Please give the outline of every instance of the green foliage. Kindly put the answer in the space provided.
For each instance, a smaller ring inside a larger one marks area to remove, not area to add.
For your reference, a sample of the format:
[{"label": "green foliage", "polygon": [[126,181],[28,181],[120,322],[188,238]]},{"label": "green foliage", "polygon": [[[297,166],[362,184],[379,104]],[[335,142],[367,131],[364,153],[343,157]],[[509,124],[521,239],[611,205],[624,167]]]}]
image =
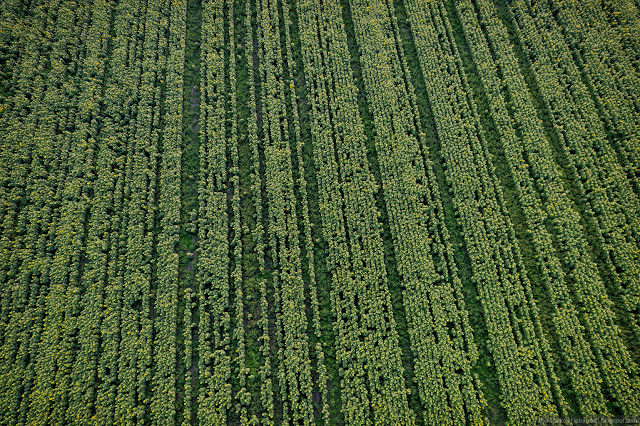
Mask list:
[{"label": "green foliage", "polygon": [[640,173],[639,4],[631,0],[341,0],[202,0],[57,0],[34,2],[7,0],[0,19],[0,424],[184,425],[207,424],[479,424],[501,422],[530,425],[543,416],[634,416],[640,411]]}]

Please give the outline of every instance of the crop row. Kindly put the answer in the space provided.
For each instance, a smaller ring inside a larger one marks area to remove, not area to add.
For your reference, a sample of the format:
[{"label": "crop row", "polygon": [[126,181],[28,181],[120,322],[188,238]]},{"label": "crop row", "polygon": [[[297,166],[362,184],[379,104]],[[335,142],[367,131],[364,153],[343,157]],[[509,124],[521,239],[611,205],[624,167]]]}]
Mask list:
[{"label": "crop row", "polygon": [[[129,423],[148,416],[161,423],[172,416],[175,351],[175,295],[177,279],[175,246],[179,216],[174,204],[180,192],[179,179],[184,23],[184,4],[179,2],[121,2],[117,6],[102,0],[78,7],[74,2],[56,2],[41,7],[31,23],[33,34],[28,41],[16,75],[13,108],[5,115],[20,153],[25,185],[14,185],[15,193],[29,194],[31,207],[24,209],[18,204],[4,211],[5,232],[12,232],[22,220],[26,234],[12,236],[18,258],[6,259],[21,272],[7,275],[3,301],[19,311],[3,322],[3,374],[12,381],[5,387],[13,391],[4,399],[8,423]],[[154,352],[152,313],[157,312],[158,341]],[[163,245],[156,246],[155,228],[160,217]],[[11,289],[19,288],[21,301],[8,301]],[[164,201],[157,204],[159,190]],[[35,80],[40,88],[33,93]],[[39,99],[28,99],[39,92]]]},{"label": "crop row", "polygon": [[[91,0],[56,0],[24,4],[9,0],[0,15],[0,163],[0,422],[4,424],[333,424],[482,424],[505,412],[509,423],[529,424],[541,416],[636,415],[640,409],[640,373],[635,342],[640,336],[640,118],[638,1],[500,0],[201,0]],[[201,47],[187,46],[187,15],[201,20]],[[184,99],[186,75],[200,74],[190,102]],[[200,140],[197,159],[182,153],[191,144],[188,125]],[[200,173],[186,184],[181,177],[197,162]],[[198,206],[186,217],[193,180]],[[199,69],[184,61],[191,51],[200,52]],[[495,394],[500,394],[500,413],[493,414]],[[485,389],[497,378],[498,389]]]},{"label": "crop row", "polygon": [[419,59],[433,111],[441,145],[440,149],[446,168],[446,177],[454,192],[454,204],[462,225],[468,251],[473,264],[474,281],[478,287],[490,341],[489,347],[494,359],[504,405],[509,419],[514,422],[525,422],[536,416],[566,414],[566,404],[558,386],[546,338],[541,329],[539,314],[521,258],[509,217],[506,213],[502,194],[488,156],[483,130],[479,125],[477,114],[463,70],[459,53],[453,40],[446,9],[440,2],[425,4],[419,1],[407,1],[408,10]]},{"label": "crop row", "polygon": [[[538,261],[550,299],[554,307],[553,321],[560,345],[561,354],[568,368],[580,411],[584,415],[600,415],[608,413],[601,383],[603,375],[608,383],[624,380],[634,368],[628,353],[614,324],[614,314],[596,265],[589,255],[579,216],[564,187],[561,175],[554,161],[552,148],[543,131],[542,125],[526,92],[526,85],[513,50],[507,44],[508,37],[506,29],[496,15],[493,6],[486,1],[478,0],[477,5],[480,18],[476,18],[476,11],[471,1],[458,4],[458,10],[465,23],[465,33],[470,42],[482,82],[487,91],[492,115],[498,128],[512,175],[518,187],[519,202],[524,211],[529,231],[532,235]],[[560,250],[555,249],[550,229],[556,235]],[[486,28],[486,37],[481,33],[480,28]],[[619,395],[619,390],[611,389],[612,393]],[[511,100],[511,105],[506,102],[505,97]]]}]

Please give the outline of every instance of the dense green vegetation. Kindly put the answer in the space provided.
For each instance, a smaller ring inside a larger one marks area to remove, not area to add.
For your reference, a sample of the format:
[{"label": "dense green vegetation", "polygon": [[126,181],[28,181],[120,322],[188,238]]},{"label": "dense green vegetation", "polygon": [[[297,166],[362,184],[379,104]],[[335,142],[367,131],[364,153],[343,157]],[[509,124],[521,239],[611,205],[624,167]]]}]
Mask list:
[{"label": "dense green vegetation", "polygon": [[5,0],[0,11],[0,419],[2,425],[82,425],[477,424],[536,424],[541,418],[640,417],[640,3],[632,0]]}]

